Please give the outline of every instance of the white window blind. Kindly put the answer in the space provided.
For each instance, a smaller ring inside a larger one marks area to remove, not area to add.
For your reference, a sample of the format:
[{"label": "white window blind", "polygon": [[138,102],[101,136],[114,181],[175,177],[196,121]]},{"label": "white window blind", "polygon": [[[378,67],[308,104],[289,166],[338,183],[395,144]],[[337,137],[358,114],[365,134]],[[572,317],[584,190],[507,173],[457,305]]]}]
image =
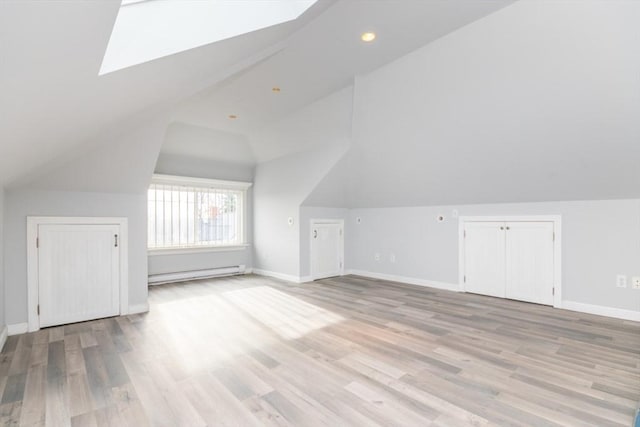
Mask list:
[{"label": "white window blind", "polygon": [[[177,182],[172,182],[171,177],[164,176],[160,178],[155,178],[148,191],[148,249],[159,249],[198,248],[205,247],[228,246],[244,244],[245,205],[247,184],[224,182],[224,185],[216,185],[216,181],[196,180],[190,185],[187,178],[172,177]],[[231,188],[236,184],[241,188]]]}]

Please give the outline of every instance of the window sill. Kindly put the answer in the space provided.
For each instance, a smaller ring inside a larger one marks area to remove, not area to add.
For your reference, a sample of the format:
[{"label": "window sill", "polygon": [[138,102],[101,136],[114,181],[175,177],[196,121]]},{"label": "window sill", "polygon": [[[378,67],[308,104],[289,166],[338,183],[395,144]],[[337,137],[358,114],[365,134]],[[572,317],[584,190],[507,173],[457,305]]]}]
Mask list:
[{"label": "window sill", "polygon": [[239,245],[217,246],[200,247],[182,248],[154,249],[147,249],[148,256],[178,255],[183,255],[195,253],[220,252],[224,252],[243,251],[249,248],[250,244],[241,244]]}]

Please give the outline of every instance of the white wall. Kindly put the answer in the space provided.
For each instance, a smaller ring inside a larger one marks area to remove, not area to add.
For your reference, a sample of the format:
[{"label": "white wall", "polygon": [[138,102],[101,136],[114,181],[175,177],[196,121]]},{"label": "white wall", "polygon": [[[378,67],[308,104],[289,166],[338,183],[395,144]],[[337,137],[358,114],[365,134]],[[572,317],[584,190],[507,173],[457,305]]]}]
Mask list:
[{"label": "white wall", "polygon": [[[558,202],[397,208],[352,209],[348,212],[346,268],[454,284],[458,284],[458,220],[451,218],[452,209],[457,209],[460,215],[562,215],[562,298],[566,301],[640,311],[640,290],[630,289],[630,276],[640,276],[640,199],[627,200]],[[614,286],[617,273],[629,275],[629,287],[624,289]],[[438,223],[435,217],[440,214],[446,215],[446,222]],[[376,251],[382,255],[378,263],[373,259]],[[396,263],[390,263],[390,253],[396,254]],[[360,216],[361,224],[355,223]]]},{"label": "white wall", "polygon": [[5,320],[5,298],[4,275],[4,256],[3,258],[4,250],[4,195],[5,197],[4,190],[1,186],[0,189],[0,333],[7,323]]},{"label": "white wall", "polygon": [[[254,192],[254,268],[299,277],[300,275],[300,225],[301,217],[300,206],[309,193],[333,165],[339,160],[346,150],[344,145],[334,145],[317,150],[289,155],[275,160],[259,164],[256,169]],[[293,218],[293,225],[288,224],[288,217]]]},{"label": "white wall", "polygon": [[147,304],[147,225],[146,194],[88,193],[37,190],[6,190],[5,197],[4,234],[6,318],[7,325],[27,322],[27,267],[26,216],[77,216],[122,217],[128,218],[129,243],[129,306],[142,305]]},{"label": "white wall", "polygon": [[251,163],[237,163],[212,159],[203,158],[192,156],[178,155],[161,152],[158,158],[155,168],[155,173],[195,177],[249,182],[253,181],[255,165]]},{"label": "white wall", "polygon": [[[155,173],[194,177],[248,182],[253,182],[254,166],[250,164],[242,164],[171,154],[161,153],[156,164]],[[154,255],[148,257],[148,274],[156,274],[197,270],[240,265],[245,265],[248,269],[253,266],[252,258],[253,252],[251,246],[242,250],[202,252],[173,255]],[[247,196],[246,217],[246,225],[247,241],[252,244],[253,238],[253,189],[249,188]]]},{"label": "white wall", "polygon": [[[300,278],[301,272],[300,234],[302,217],[300,207],[312,191],[345,154],[351,141],[352,88],[348,87],[318,101],[251,136],[251,143],[259,158],[270,157],[284,151],[293,153],[257,164],[255,172],[254,199],[254,268]],[[289,217],[293,218],[293,226],[287,223]]]},{"label": "white wall", "polygon": [[[636,54],[640,37],[640,1],[555,1],[521,0],[455,31],[389,64],[356,79],[354,94],[353,143],[347,158],[351,158],[346,179],[324,179],[337,191],[346,186],[348,207],[426,206],[430,205],[638,198],[640,193],[637,176],[637,160],[640,156],[640,55]],[[312,194],[309,202],[317,206],[319,196]],[[327,191],[322,185],[316,191]]]}]

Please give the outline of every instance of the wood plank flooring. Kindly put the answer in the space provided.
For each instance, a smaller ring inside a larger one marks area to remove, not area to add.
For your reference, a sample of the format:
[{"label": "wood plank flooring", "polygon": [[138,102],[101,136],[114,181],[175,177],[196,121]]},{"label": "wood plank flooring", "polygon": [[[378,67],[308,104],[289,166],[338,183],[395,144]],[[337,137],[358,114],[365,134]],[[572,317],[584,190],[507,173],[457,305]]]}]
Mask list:
[{"label": "wood plank flooring", "polygon": [[52,328],[9,338],[0,356],[0,425],[95,426],[261,426],[507,426],[630,426],[640,395],[640,324],[517,302],[437,290],[351,276],[298,285],[253,275],[153,287],[150,292],[150,313],[106,319]]}]

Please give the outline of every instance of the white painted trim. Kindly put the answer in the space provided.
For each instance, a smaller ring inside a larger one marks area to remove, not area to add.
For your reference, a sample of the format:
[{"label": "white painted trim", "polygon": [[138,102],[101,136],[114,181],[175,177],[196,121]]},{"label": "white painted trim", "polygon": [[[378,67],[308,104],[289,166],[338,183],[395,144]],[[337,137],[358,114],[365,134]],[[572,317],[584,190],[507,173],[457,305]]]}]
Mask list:
[{"label": "white painted trim", "polygon": [[307,281],[311,281],[320,279],[325,277],[317,276],[313,270],[313,262],[314,256],[313,243],[314,235],[313,237],[314,226],[325,224],[337,225],[341,227],[341,230],[339,256],[341,261],[340,276],[344,275],[345,268],[344,255],[344,240],[345,234],[344,219],[310,219],[309,238],[309,252],[310,256],[309,261],[309,266],[310,274]]},{"label": "white painted trim", "polygon": [[29,324],[26,322],[22,323],[12,324],[7,325],[7,332],[8,336],[10,336],[22,334],[29,332]]},{"label": "white painted trim", "polygon": [[27,220],[27,258],[28,328],[26,332],[33,332],[40,329],[39,320],[37,309],[39,297],[38,286],[39,281],[38,274],[38,250],[36,244],[39,225],[53,224],[68,225],[119,225],[120,267],[120,315],[125,315],[129,313],[129,306],[128,301],[129,297],[128,238],[128,219],[123,217],[43,217],[29,216]]},{"label": "white painted trim", "polygon": [[8,329],[7,325],[4,325],[1,332],[0,333],[0,352],[3,349],[5,344],[8,337]]},{"label": "white painted trim", "polygon": [[253,274],[261,276],[271,277],[290,282],[295,283],[303,283],[309,281],[311,281],[309,276],[302,277],[286,274],[254,268],[252,271]]},{"label": "white painted trim", "polygon": [[145,313],[149,311],[149,304],[147,301],[147,303],[131,305],[129,307],[128,314],[134,314]]},{"label": "white painted trim", "polygon": [[147,254],[150,256],[179,255],[184,255],[196,253],[219,252],[223,252],[242,251],[247,250],[250,246],[250,244],[239,244],[241,245],[218,246],[196,247],[175,248],[163,249],[165,248],[153,249],[148,249]]},{"label": "white painted trim", "polygon": [[464,257],[464,226],[466,222],[553,222],[555,235],[554,246],[554,294],[553,307],[558,308],[563,308],[562,293],[562,215],[536,215],[508,216],[504,216],[460,216],[458,226],[458,248],[459,252],[458,259],[458,271],[460,291],[465,291],[465,287],[464,278],[465,274],[464,269],[465,262]]},{"label": "white painted trim", "polygon": [[425,279],[394,275],[360,270],[347,270],[347,274],[360,276],[370,278],[390,281],[408,284],[433,288],[457,292],[461,291],[458,284],[436,281]]},{"label": "white painted trim", "polygon": [[621,309],[604,306],[588,304],[571,301],[563,301],[562,309],[573,311],[604,316],[633,321],[640,322],[640,311]]},{"label": "white painted trim", "polygon": [[220,180],[172,175],[158,174],[154,174],[152,178],[152,184],[162,184],[177,185],[201,187],[222,188],[227,189],[246,190],[252,186],[253,184],[249,182],[233,181]]}]

